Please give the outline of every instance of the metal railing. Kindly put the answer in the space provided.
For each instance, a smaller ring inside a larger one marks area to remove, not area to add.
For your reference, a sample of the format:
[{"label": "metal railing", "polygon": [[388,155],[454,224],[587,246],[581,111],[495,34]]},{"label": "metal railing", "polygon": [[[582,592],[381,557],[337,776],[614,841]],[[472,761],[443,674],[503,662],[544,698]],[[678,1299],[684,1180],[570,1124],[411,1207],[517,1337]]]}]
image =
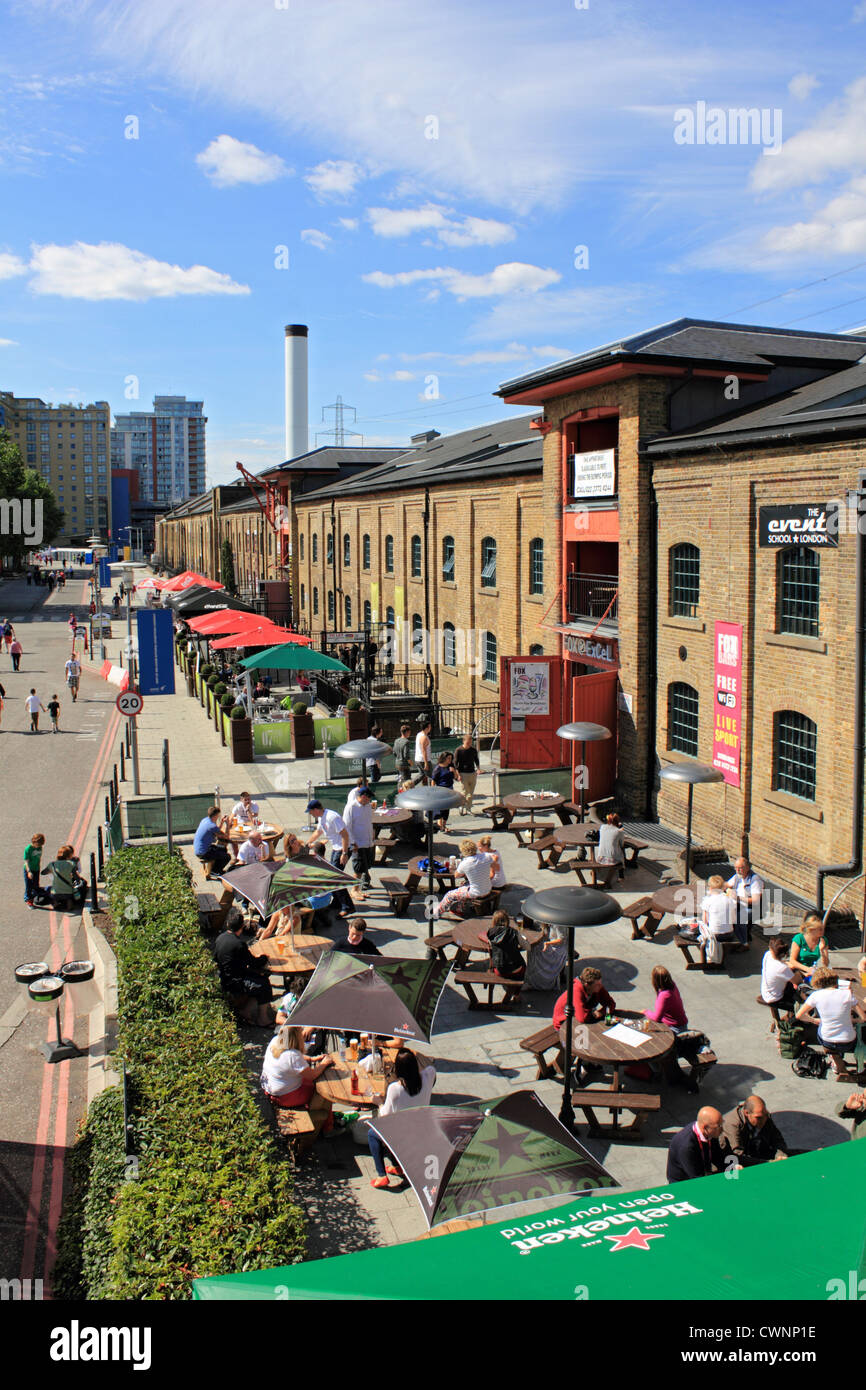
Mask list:
[{"label": "metal railing", "polygon": [[566,614],[569,619],[583,619],[597,622],[603,620],[613,623],[618,622],[618,576],[586,573],[572,573],[567,576],[566,597]]},{"label": "metal railing", "polygon": [[500,709],[498,702],[479,704],[435,704],[433,708],[434,722],[434,733],[443,736],[453,733],[458,734],[475,733],[476,738],[492,738],[499,733]]}]

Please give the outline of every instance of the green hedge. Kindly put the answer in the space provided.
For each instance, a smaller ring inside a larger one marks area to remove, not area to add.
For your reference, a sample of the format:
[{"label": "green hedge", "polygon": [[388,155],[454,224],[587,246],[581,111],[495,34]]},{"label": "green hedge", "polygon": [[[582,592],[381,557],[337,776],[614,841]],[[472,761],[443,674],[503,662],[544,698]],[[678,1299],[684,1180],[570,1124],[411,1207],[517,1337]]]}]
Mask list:
[{"label": "green hedge", "polygon": [[61,1234],[55,1293],[56,1298],[165,1299],[189,1297],[192,1278],[296,1262],[304,1257],[303,1213],[292,1201],[292,1170],[278,1152],[251,1090],[234,1021],[223,999],[212,957],[201,936],[190,872],[181,855],[157,846],[124,850],[108,861],[108,896],[116,927],[115,947],[119,969],[119,1051],[127,1065],[139,1171],[135,1179],[125,1181],[121,1099],[117,1090],[105,1092],[92,1106],[72,1156],[73,1185]]}]

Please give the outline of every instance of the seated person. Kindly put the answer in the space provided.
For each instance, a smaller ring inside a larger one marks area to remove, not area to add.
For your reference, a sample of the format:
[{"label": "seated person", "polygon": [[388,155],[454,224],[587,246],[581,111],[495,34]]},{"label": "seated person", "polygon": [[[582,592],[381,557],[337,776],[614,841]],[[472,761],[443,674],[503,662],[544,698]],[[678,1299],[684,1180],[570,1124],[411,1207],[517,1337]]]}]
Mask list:
[{"label": "seated person", "polygon": [[284,838],[284,851],[286,859],[293,859],[304,852],[304,845],[293,832],[287,831]]},{"label": "seated person", "polygon": [[507,979],[523,979],[526,973],[526,965],[522,953],[517,932],[510,922],[509,914],[503,910],[497,910],[493,915],[486,935],[491,947],[491,964],[493,973]]},{"label": "seated person", "polygon": [[761,916],[764,883],[752,869],[750,861],[743,855],[736,860],[734,874],[726,883],[726,893],[736,900],[737,908],[735,931],[740,943],[746,945],[751,939],[753,921]]},{"label": "seated person", "polygon": [[266,925],[259,929],[257,933],[257,939],[267,939],[273,937],[281,937],[296,932],[300,933],[309,930],[314,916],[314,909],[304,904],[294,904],[279,909],[272,913]]},{"label": "seated person", "polygon": [[[435,1068],[430,1064],[421,1071],[415,1053],[401,1045],[394,1062],[394,1079],[388,1086],[383,1103],[378,1112],[379,1117],[384,1117],[412,1107],[429,1105],[436,1078]],[[368,1135],[368,1143],[377,1174],[371,1185],[377,1188],[389,1187],[388,1173],[402,1179],[403,1174],[377,1134],[370,1128]]]},{"label": "seated person", "polygon": [[372,941],[366,937],[367,924],[364,918],[359,915],[347,921],[347,937],[333,945],[333,950],[356,955],[381,955],[380,951]]},{"label": "seated person", "polygon": [[242,825],[250,825],[259,819],[259,804],[253,801],[248,791],[242,791],[239,800],[231,809],[231,817]]},{"label": "seated person", "polygon": [[624,864],[624,842],[625,834],[618,812],[613,812],[608,815],[599,830],[599,838],[595,854],[596,862],[603,864]]},{"label": "seated person", "polygon": [[477,842],[480,851],[490,856],[492,861],[491,888],[500,889],[507,887],[507,877],[504,870],[500,853],[492,847],[492,837],[488,834],[479,837]]},{"label": "seated person", "polygon": [[762,961],[761,997],[766,1003],[776,1005],[790,1012],[794,1011],[800,1003],[795,986],[796,978],[794,970],[784,961],[788,948],[787,940],[782,936],[777,936],[770,939],[767,950]]},{"label": "seated person", "polygon": [[866,1022],[866,1011],[853,996],[845,981],[840,989],[837,974],[828,968],[820,967],[814,973],[812,980],[814,988],[808,999],[797,1011],[795,1019],[817,1024],[817,1039],[828,1055],[837,1080],[847,1081],[851,1079],[844,1063],[844,1053],[852,1051],[856,1038],[854,1018]]},{"label": "seated person", "polygon": [[760,1096],[750,1095],[745,1101],[727,1114],[723,1122],[723,1133],[740,1166],[747,1167],[786,1158],[789,1154],[786,1144]]},{"label": "seated person", "polygon": [[453,904],[466,898],[479,898],[487,896],[491,889],[492,857],[479,850],[475,841],[465,838],[460,844],[461,859],[457,867],[457,876],[467,880],[464,885],[449,891],[433,909],[433,917],[437,918]]},{"label": "seated person", "polygon": [[811,974],[819,965],[829,968],[829,955],[821,918],[815,914],[807,913],[804,918],[802,929],[792,938],[788,963],[791,969],[801,972],[803,978],[809,978]]},{"label": "seated person", "polygon": [[266,698],[268,692],[263,680],[259,677],[253,689],[253,699],[261,699]]},{"label": "seated person", "polygon": [[720,875],[712,875],[707,882],[707,892],[700,905],[700,909],[702,920],[699,937],[699,954],[702,962],[706,962],[710,940],[729,941],[734,940],[734,930],[737,908],[735,900],[726,896],[724,881]]},{"label": "seated person", "polygon": [[307,1153],[320,1133],[333,1129],[332,1103],[318,1093],[316,1085],[318,1078],[333,1064],[329,1056],[306,1057],[304,1036],[301,1028],[284,1025],[268,1045],[264,1055],[261,1082],[263,1092],[276,1107],[306,1109],[314,1125],[313,1134],[303,1135],[297,1146],[298,1155]]},{"label": "seated person", "polygon": [[[608,1012],[614,1013],[616,1009],[615,1002],[604,987],[601,971],[594,967],[586,967],[574,982],[572,997],[575,1023],[586,1023],[603,1019]],[[567,993],[563,993],[556,1001],[553,1014],[553,1026],[559,1030],[564,1022]]]},{"label": "seated person", "polygon": [[229,842],[228,836],[229,820],[228,816],[220,816],[220,809],[213,805],[199,824],[195,834],[193,849],[196,856],[204,866],[206,879],[211,878],[211,868],[219,875],[229,863],[230,855],[225,847]]},{"label": "seated person", "polygon": [[687,1125],[673,1137],[669,1146],[666,1177],[667,1182],[676,1182],[727,1170],[726,1160],[733,1158],[729,1143],[723,1133],[723,1116],[715,1107],[706,1106],[701,1108],[694,1123]]},{"label": "seated person", "polygon": [[851,1138],[856,1139],[866,1136],[866,1125],[862,1122],[866,1121],[866,1092],[854,1092],[845,1100],[841,1102],[837,1108],[836,1112],[841,1118],[851,1118]]},{"label": "seated person", "polygon": [[688,1020],[679,990],[666,968],[657,964],[652,970],[651,980],[656,996],[654,1005],[644,1011],[644,1017],[662,1024],[676,1034],[688,1028]]},{"label": "seated person", "polygon": [[237,857],[239,865],[245,865],[262,861],[268,858],[268,845],[264,840],[260,830],[253,830],[241,845]]},{"label": "seated person", "polygon": [[58,851],[56,859],[40,869],[43,875],[50,872],[52,876],[51,892],[54,906],[62,911],[69,912],[74,905],[83,903],[86,896],[86,886],[80,874],[80,861],[75,855],[73,845],[63,844]]},{"label": "seated person", "polygon": [[214,944],[214,954],[219,970],[222,984],[227,993],[245,995],[246,1000],[242,1010],[242,1017],[255,1026],[266,1027],[272,1026],[274,1017],[270,1004],[272,992],[268,977],[269,968],[266,960],[252,955],[247,945],[240,938],[244,927],[243,918],[239,917],[229,921],[227,929],[218,936]]}]

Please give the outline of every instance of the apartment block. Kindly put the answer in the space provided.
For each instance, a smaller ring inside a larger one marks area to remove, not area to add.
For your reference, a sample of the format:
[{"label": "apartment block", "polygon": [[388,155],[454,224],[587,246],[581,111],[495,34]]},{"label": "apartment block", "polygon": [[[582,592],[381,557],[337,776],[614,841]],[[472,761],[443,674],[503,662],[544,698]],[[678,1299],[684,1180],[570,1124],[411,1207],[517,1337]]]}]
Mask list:
[{"label": "apartment block", "polygon": [[187,400],[186,396],[154,396],[153,410],[117,415],[111,433],[111,462],[113,470],[135,470],[139,479],[139,496],[144,501],[176,504],[204,493],[206,485],[206,418],[203,414],[203,402]]},{"label": "apartment block", "polygon": [[0,391],[0,428],[6,429],[20,449],[26,465],[35,469],[51,488],[64,512],[64,527],[56,541],[58,545],[77,544],[89,538],[95,531],[107,538],[111,529],[110,446],[110,408],[107,402],[53,405],[38,398],[16,398],[12,393]]}]

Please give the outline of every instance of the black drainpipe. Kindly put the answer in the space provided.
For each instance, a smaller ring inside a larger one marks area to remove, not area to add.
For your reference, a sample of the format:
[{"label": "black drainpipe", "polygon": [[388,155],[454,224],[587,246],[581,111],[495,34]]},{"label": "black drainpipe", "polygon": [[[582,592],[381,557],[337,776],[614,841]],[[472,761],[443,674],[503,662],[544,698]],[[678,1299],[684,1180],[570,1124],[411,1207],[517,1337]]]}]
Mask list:
[{"label": "black drainpipe", "polygon": [[[657,656],[658,634],[658,507],[652,478],[651,463],[649,466],[649,579],[647,600],[648,606],[647,676],[648,685],[647,718],[648,734],[646,780],[646,819],[653,822],[656,818],[655,797],[655,788],[657,776],[657,755],[656,751],[657,735]],[[639,443],[639,456],[646,458],[645,445]]]},{"label": "black drainpipe", "polygon": [[855,733],[853,779],[853,814],[851,858],[846,864],[819,865],[817,870],[816,901],[818,914],[823,916],[824,878],[829,877],[856,877],[861,872],[863,839],[864,708],[864,603],[864,552],[866,548],[866,535],[863,528],[866,521],[866,495],[864,489],[866,474],[861,473],[857,495],[857,527],[855,577],[856,600],[855,617]]},{"label": "black drainpipe", "polygon": [[425,487],[424,511],[423,515],[424,529],[424,572],[425,644],[427,697],[432,706],[434,690],[434,680],[430,660],[430,646],[431,642],[430,623],[429,553],[430,509],[429,489]]}]

